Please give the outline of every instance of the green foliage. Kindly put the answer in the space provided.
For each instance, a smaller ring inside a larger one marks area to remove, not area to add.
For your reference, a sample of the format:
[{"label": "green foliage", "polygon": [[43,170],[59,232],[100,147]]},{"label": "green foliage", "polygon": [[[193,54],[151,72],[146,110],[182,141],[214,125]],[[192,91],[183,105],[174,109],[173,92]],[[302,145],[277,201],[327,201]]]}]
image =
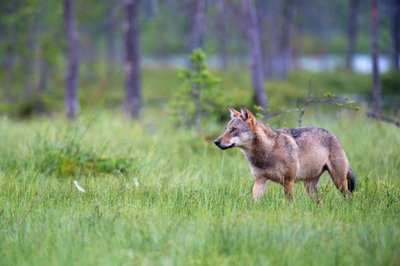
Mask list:
[{"label": "green foliage", "polygon": [[[101,113],[87,128],[87,123],[93,112],[84,112],[81,118],[73,124],[68,124],[59,117],[52,119],[37,118],[22,121],[2,120],[0,126],[0,265],[163,265],[332,265],[395,265],[399,259],[400,235],[400,160],[398,128],[369,120],[363,115],[351,112],[339,116],[310,112],[305,120],[306,125],[321,126],[333,132],[340,138],[357,178],[357,187],[353,199],[344,199],[327,175],[323,176],[319,186],[322,203],[318,205],[308,196],[300,181],[295,187],[296,197],[293,202],[285,202],[282,186],[270,182],[264,199],[255,205],[251,199],[252,179],[248,164],[239,150],[220,151],[209,141],[204,141],[191,129],[175,129],[160,108],[150,107],[140,122],[129,123],[117,113]],[[83,169],[95,158],[137,158],[129,162],[127,174],[121,175],[114,165],[109,173]],[[72,168],[77,175],[67,175],[63,178],[55,178],[62,157],[72,161]],[[87,192],[80,193],[72,184],[74,178]],[[74,136],[74,128],[86,128],[85,132]],[[224,130],[222,125],[217,125],[216,136]]]},{"label": "green foliage", "polygon": [[400,75],[398,71],[394,71],[394,70],[384,74],[381,76],[382,84],[382,88],[383,94],[394,95],[400,95]]},{"label": "green foliage", "polygon": [[0,104],[0,113],[7,114],[10,118],[17,119],[30,119],[36,116],[46,116],[50,115],[52,111],[57,110],[62,110],[62,102],[58,100],[53,97],[48,96],[44,97],[38,97],[26,96],[20,100],[19,98],[16,102],[10,103],[6,102]]},{"label": "green foliage", "polygon": [[254,114],[255,115],[257,119],[263,120],[264,118],[264,111],[265,111],[263,107],[256,105],[253,106]]},{"label": "green foliage", "polygon": [[[306,98],[309,92],[316,97],[328,92],[366,105],[370,99],[371,91],[371,76],[341,71],[313,73],[305,71],[291,71],[288,81],[272,80],[266,80],[270,108],[272,112],[295,107],[298,100]],[[213,102],[211,116],[206,122],[214,120],[225,121],[229,114],[225,107],[229,105],[238,108],[243,105],[253,109],[252,94],[250,87],[251,80],[247,69],[237,68],[233,68],[225,70],[207,70],[212,77],[221,77],[210,92],[213,97],[209,97]],[[143,91],[144,105],[154,107],[173,102],[171,106],[177,123],[179,124],[177,103],[190,103],[190,85],[188,80],[178,79],[176,75],[176,69],[163,67],[156,68],[144,68],[142,72],[143,76]],[[123,72],[119,65],[111,65],[115,72],[112,76],[106,75],[107,67],[104,61],[99,61],[95,67],[103,70],[104,74],[97,76],[93,79],[85,79],[80,82],[79,99],[83,110],[94,107],[111,109],[119,109],[123,101]],[[44,106],[44,113],[32,107],[32,116],[62,112],[64,108],[64,72],[56,71],[50,78],[48,87],[41,101]],[[0,103],[0,113],[13,117],[19,118],[24,104],[31,105],[36,101],[27,97],[22,97],[24,83],[19,80],[20,83],[13,86],[11,93],[14,101],[7,103]],[[385,108],[396,102],[395,96],[400,94],[398,88],[398,75],[391,72],[382,75],[382,86],[384,97]],[[82,68],[82,76],[88,76],[87,68]],[[186,118],[189,109],[182,108],[183,113]],[[0,72],[0,81],[5,79]],[[19,71],[15,74],[22,75]]]},{"label": "green foliage", "polygon": [[179,75],[182,81],[182,84],[176,93],[171,105],[175,121],[182,126],[190,126],[194,125],[199,126],[200,121],[205,120],[211,120],[219,117],[221,113],[221,106],[225,106],[226,102],[224,94],[219,85],[220,79],[211,73],[207,68],[205,60],[206,55],[199,49],[193,51],[189,57],[191,64],[191,68],[181,70]]},{"label": "green foliage", "polygon": [[36,171],[49,175],[54,175],[58,177],[64,177],[80,175],[95,175],[103,173],[104,174],[126,174],[130,168],[135,164],[132,158],[106,158],[100,155],[96,152],[81,145],[76,138],[69,138],[62,140],[51,142],[44,137],[39,135],[30,148]]},{"label": "green foliage", "polygon": [[305,95],[309,92],[321,95],[328,91],[337,94],[346,94],[369,95],[371,92],[371,76],[363,74],[347,72],[342,70],[336,70],[334,71],[328,71],[316,73],[313,73],[305,71],[294,71],[290,73],[289,79],[289,83],[293,85],[297,83],[304,95]]}]

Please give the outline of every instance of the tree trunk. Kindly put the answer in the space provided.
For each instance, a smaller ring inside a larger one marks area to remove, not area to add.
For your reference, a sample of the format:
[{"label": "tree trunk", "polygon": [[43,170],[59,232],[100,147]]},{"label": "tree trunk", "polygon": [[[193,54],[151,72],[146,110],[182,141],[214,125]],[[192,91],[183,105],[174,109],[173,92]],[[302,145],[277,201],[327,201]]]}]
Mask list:
[{"label": "tree trunk", "polygon": [[360,1],[358,0],[349,0],[350,7],[350,11],[348,24],[347,41],[347,47],[345,65],[346,63],[346,69],[353,71],[353,59],[355,51],[357,37],[358,29],[358,21],[359,13]]},{"label": "tree trunk", "polygon": [[280,61],[277,66],[281,66],[278,74],[278,78],[285,80],[287,79],[289,70],[291,63],[291,37],[293,24],[294,10],[294,4],[293,0],[285,0],[283,4],[284,4],[283,9],[283,22],[281,33],[282,34],[280,48]]},{"label": "tree trunk", "polygon": [[218,44],[220,61],[221,63],[221,68],[226,69],[228,64],[227,45],[227,39],[226,22],[227,18],[226,13],[226,5],[225,0],[218,0],[217,5],[217,29],[216,29]]},{"label": "tree trunk", "polygon": [[74,119],[78,112],[79,108],[78,95],[78,82],[79,60],[79,52],[78,33],[74,21],[73,0],[64,0],[64,19],[66,35],[68,46],[67,51],[68,63],[66,75],[66,102],[65,100],[67,118]]},{"label": "tree trunk", "polygon": [[268,115],[268,109],[267,96],[264,85],[263,72],[264,74],[263,65],[260,38],[259,29],[256,12],[253,0],[242,0],[248,23],[247,30],[247,36],[251,57],[251,74],[253,87],[255,94],[255,104],[263,108],[266,119]]},{"label": "tree trunk", "polygon": [[373,87],[373,115],[379,116],[381,112],[382,103],[381,94],[381,83],[380,79],[379,60],[378,31],[378,13],[377,0],[371,0],[371,38],[372,42],[371,49],[372,47],[371,54],[372,61]]},{"label": "tree trunk", "polygon": [[201,48],[203,46],[203,42],[205,29],[205,18],[206,0],[191,0],[191,6],[189,9],[191,10],[190,15],[193,19],[192,24],[191,31],[189,34],[189,42],[188,46],[190,52],[197,48]]},{"label": "tree trunk", "polygon": [[282,4],[280,0],[271,0],[270,3],[269,9],[266,2],[261,2],[261,12],[268,13],[269,20],[263,23],[265,28],[263,32],[266,32],[263,42],[265,48],[264,51],[264,56],[266,64],[264,69],[266,77],[270,79],[275,78],[279,76],[279,72],[278,70],[280,62],[279,53],[280,55],[280,42],[282,31],[281,33],[280,27],[282,18],[281,15],[281,8]]},{"label": "tree trunk", "polygon": [[400,47],[400,0],[392,0],[392,35],[393,43],[392,60],[392,64],[393,68],[397,71],[399,71],[399,67]]},{"label": "tree trunk", "polygon": [[141,87],[140,64],[139,30],[139,0],[128,0],[125,5],[126,15],[125,46],[125,113],[129,118],[134,119],[139,117],[141,108]]}]

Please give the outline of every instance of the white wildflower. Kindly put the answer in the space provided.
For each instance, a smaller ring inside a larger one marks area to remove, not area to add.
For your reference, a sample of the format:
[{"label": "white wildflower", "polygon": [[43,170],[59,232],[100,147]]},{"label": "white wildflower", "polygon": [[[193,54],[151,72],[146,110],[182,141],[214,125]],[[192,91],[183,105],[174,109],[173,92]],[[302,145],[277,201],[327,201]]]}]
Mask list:
[{"label": "white wildflower", "polygon": [[76,180],[74,180],[73,183],[76,188],[81,192],[85,193],[86,191],[80,186]]},{"label": "white wildflower", "polygon": [[139,187],[139,182],[137,178],[135,178],[133,182],[135,187]]}]

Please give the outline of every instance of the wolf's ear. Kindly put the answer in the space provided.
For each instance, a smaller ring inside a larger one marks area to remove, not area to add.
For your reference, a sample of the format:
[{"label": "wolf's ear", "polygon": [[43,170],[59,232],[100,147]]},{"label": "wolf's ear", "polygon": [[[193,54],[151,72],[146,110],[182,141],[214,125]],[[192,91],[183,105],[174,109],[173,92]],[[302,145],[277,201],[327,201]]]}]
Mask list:
[{"label": "wolf's ear", "polygon": [[256,123],[256,119],[254,115],[245,107],[242,107],[241,109],[241,113],[243,120],[251,125],[255,125]]},{"label": "wolf's ear", "polygon": [[228,106],[228,110],[230,111],[230,116],[231,118],[238,117],[242,114],[241,113],[233,108]]}]

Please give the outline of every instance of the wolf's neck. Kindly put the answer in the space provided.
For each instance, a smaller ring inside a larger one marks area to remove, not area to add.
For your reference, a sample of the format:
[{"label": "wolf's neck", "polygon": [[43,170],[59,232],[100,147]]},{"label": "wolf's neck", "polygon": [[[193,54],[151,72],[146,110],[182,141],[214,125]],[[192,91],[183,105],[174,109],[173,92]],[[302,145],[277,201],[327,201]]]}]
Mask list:
[{"label": "wolf's neck", "polygon": [[272,150],[275,143],[275,139],[276,133],[274,132],[270,134],[264,132],[255,135],[252,144],[249,148],[243,149],[241,150],[247,158],[250,164],[255,166],[259,168],[266,168],[269,164],[270,154]]}]

